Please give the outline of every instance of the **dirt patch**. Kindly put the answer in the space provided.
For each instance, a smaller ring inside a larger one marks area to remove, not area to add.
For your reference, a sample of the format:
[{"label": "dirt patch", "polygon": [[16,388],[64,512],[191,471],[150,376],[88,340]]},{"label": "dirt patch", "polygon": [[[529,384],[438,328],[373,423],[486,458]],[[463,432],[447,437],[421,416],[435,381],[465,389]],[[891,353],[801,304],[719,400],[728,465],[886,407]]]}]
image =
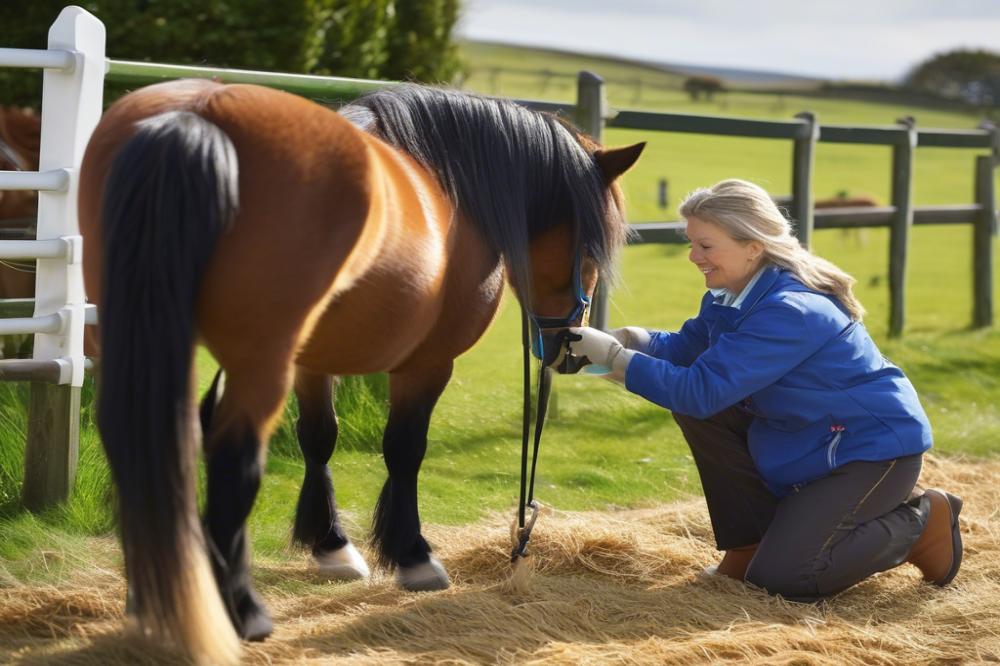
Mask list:
[{"label": "dirt patch", "polygon": [[[401,593],[385,574],[367,583],[337,584],[315,580],[302,561],[257,563],[254,576],[276,619],[276,632],[267,642],[245,646],[245,663],[574,663],[639,663],[746,662],[840,664],[908,664],[1000,661],[1000,463],[977,463],[929,458],[921,484],[946,488],[966,498],[961,521],[967,559],[956,581],[945,590],[925,585],[909,564],[876,576],[831,600],[813,606],[784,602],[728,579],[706,578],[698,573],[717,559],[702,500],[612,513],[569,513],[547,510],[539,520],[531,546],[535,569],[528,593],[514,593],[508,583],[509,524],[507,515],[462,528],[429,527],[426,533],[453,577],[453,587],[443,593]],[[39,587],[0,582],[0,662],[97,664],[177,662],[176,655],[126,635],[122,628],[123,581],[116,573],[101,570],[58,587]]]}]

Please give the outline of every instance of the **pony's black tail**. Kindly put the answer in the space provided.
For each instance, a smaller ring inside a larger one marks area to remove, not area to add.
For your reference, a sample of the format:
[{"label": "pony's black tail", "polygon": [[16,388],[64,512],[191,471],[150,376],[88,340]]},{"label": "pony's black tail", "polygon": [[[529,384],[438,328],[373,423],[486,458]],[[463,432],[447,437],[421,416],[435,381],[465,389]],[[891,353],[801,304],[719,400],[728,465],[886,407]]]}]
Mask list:
[{"label": "pony's black tail", "polygon": [[121,537],[134,610],[142,629],[180,645],[198,663],[235,663],[239,657],[239,641],[225,609],[212,574],[198,516],[196,496],[196,417],[191,393],[195,327],[195,304],[205,267],[219,235],[235,215],[238,199],[236,152],[230,140],[218,127],[192,112],[172,111],[143,120],[115,158],[105,185],[102,215],[104,266],[100,319],[102,366],[98,404],[98,424],[118,490]]}]

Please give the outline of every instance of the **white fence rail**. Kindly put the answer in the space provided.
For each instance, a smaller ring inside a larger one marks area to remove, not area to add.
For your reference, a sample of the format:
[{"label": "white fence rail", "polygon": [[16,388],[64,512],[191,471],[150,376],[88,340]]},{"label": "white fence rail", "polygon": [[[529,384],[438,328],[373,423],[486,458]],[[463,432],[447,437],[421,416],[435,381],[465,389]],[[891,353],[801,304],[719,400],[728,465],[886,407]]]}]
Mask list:
[{"label": "white fence rail", "polygon": [[0,67],[55,69],[71,72],[76,66],[76,55],[72,50],[51,49],[24,49],[0,48]]},{"label": "white fence rail", "polygon": [[64,192],[68,190],[71,174],[69,169],[55,169],[47,171],[0,171],[0,190],[28,190]]}]

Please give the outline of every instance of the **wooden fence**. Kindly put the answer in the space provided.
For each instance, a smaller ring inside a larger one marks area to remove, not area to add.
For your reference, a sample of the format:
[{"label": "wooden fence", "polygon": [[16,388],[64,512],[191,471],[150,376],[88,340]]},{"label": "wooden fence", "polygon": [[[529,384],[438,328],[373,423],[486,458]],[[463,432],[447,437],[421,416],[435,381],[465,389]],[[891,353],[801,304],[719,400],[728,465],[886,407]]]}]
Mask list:
[{"label": "wooden fence", "polygon": [[[767,121],[696,115],[622,110],[597,116],[594,108],[606,108],[603,85],[598,76],[581,74],[578,108],[592,110],[578,117],[582,127],[599,137],[602,127],[788,140],[792,142],[792,193],[788,213],[795,222],[798,237],[803,246],[810,247],[813,229],[876,227],[890,227],[889,276],[890,306],[888,315],[890,336],[897,337],[903,334],[905,323],[905,292],[910,228],[915,224],[973,224],[973,327],[987,327],[993,324],[993,290],[994,262],[992,237],[996,232],[997,217],[994,172],[1000,157],[1000,134],[993,125],[971,130],[917,129],[913,118],[902,118],[893,126],[862,126],[820,125],[811,113],[801,113],[790,121]],[[815,211],[812,182],[816,142],[891,146],[892,150],[891,183],[891,206],[878,208],[846,208]],[[916,147],[982,148],[990,151],[988,155],[977,155],[970,166],[975,178],[974,203],[917,207],[913,205],[913,169]],[[643,242],[678,242],[681,223],[671,222],[634,226]],[[603,298],[595,305],[594,326],[606,327],[606,303]]]}]

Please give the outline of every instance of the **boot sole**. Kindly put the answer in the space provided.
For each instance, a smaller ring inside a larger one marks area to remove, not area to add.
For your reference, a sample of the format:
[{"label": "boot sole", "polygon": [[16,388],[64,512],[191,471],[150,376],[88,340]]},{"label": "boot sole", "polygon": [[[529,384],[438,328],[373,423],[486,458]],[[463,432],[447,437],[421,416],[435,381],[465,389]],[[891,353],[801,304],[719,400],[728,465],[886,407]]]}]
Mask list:
[{"label": "boot sole", "polygon": [[953,555],[952,564],[947,574],[940,579],[931,582],[938,586],[945,586],[951,582],[957,574],[962,562],[963,554],[963,547],[959,524],[959,515],[963,505],[963,500],[958,497],[939,489],[933,489],[934,491],[944,495],[948,502],[951,515],[952,541]]}]

